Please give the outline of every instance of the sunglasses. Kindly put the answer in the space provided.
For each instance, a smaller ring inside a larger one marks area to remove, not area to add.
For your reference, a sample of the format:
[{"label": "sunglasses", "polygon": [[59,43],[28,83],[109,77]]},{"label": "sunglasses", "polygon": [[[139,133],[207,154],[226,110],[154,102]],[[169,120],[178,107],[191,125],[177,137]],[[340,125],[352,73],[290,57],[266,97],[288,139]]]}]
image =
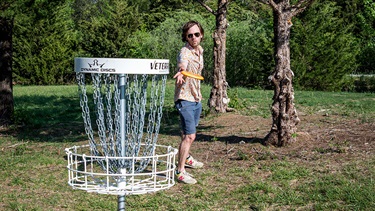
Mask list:
[{"label": "sunglasses", "polygon": [[198,36],[199,38],[201,34],[198,32],[193,34],[189,34],[186,36],[190,39],[193,38],[193,35],[198,38]]}]

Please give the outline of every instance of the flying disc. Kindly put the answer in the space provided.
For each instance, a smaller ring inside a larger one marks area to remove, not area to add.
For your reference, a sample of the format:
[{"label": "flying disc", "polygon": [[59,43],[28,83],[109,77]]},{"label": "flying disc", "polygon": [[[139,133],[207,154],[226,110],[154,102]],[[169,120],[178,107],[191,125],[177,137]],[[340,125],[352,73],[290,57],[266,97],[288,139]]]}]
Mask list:
[{"label": "flying disc", "polygon": [[200,80],[204,80],[204,78],[200,75],[185,71],[181,71],[181,75],[182,74],[185,76],[193,78]]}]

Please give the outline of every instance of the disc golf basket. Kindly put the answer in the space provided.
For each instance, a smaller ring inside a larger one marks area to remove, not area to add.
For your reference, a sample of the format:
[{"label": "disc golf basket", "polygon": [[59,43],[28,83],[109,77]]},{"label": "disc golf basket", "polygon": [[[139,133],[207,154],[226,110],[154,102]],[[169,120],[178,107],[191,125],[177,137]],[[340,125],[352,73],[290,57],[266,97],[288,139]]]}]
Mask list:
[{"label": "disc golf basket", "polygon": [[75,58],[75,69],[80,95],[80,103],[85,130],[88,137],[88,145],[76,146],[65,149],[68,160],[68,171],[69,177],[68,184],[74,188],[102,194],[118,195],[118,210],[125,210],[125,195],[142,194],[154,192],[172,187],[175,183],[174,179],[175,157],[177,150],[169,146],[158,145],[157,140],[161,121],[167,75],[169,71],[169,60],[135,59],[83,58]]}]

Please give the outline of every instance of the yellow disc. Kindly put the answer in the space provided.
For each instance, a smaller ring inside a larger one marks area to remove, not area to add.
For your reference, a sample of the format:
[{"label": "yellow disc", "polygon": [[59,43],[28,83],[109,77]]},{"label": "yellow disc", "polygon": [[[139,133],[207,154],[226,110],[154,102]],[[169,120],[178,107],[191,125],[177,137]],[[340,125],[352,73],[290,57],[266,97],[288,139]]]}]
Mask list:
[{"label": "yellow disc", "polygon": [[181,75],[182,74],[185,76],[193,78],[200,80],[204,80],[204,78],[200,75],[185,71],[181,71]]}]

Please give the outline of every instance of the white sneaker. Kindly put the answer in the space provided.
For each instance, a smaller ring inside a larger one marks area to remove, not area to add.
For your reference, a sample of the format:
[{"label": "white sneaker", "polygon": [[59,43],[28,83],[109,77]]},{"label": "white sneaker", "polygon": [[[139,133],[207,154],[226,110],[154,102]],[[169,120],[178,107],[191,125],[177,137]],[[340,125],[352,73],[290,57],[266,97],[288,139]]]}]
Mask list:
[{"label": "white sneaker", "polygon": [[202,168],[204,164],[203,163],[196,160],[190,155],[186,160],[185,165],[186,166],[192,168]]},{"label": "white sneaker", "polygon": [[191,176],[193,175],[191,175],[184,170],[183,172],[177,173],[176,171],[176,177],[178,181],[186,184],[194,184],[198,182]]}]

